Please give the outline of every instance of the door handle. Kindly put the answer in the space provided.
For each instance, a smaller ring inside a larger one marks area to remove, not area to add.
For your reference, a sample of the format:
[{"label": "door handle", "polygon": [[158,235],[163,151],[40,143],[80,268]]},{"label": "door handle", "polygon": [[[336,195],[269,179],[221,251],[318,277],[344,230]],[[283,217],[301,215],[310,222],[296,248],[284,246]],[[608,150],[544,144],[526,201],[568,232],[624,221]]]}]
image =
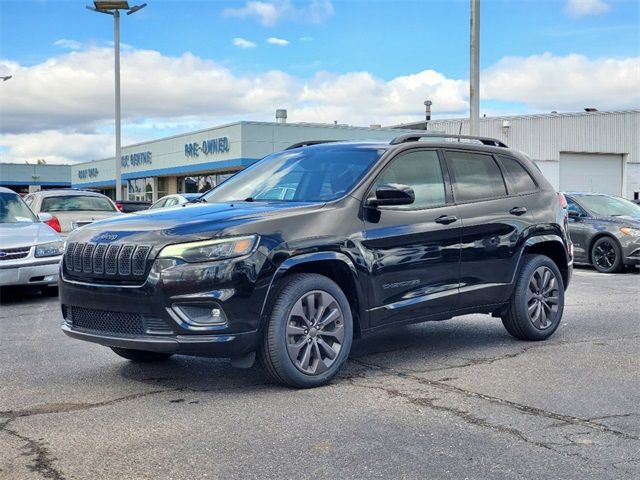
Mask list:
[{"label": "door handle", "polygon": [[440,224],[447,225],[451,223],[455,222],[459,219],[455,216],[447,215],[442,215],[434,220],[435,222]]},{"label": "door handle", "polygon": [[524,207],[513,207],[509,212],[510,214],[518,216],[525,215],[523,214],[527,213],[527,209]]}]

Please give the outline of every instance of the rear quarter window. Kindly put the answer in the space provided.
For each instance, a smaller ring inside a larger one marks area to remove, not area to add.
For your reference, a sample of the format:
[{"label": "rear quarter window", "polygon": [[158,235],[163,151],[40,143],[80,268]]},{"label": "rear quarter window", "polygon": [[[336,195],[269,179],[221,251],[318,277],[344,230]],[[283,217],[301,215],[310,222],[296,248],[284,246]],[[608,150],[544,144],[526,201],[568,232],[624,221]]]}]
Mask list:
[{"label": "rear quarter window", "polygon": [[510,157],[502,156],[498,156],[499,161],[503,169],[505,176],[505,180],[510,194],[523,194],[533,192],[537,190],[537,185],[527,170],[516,160]]}]

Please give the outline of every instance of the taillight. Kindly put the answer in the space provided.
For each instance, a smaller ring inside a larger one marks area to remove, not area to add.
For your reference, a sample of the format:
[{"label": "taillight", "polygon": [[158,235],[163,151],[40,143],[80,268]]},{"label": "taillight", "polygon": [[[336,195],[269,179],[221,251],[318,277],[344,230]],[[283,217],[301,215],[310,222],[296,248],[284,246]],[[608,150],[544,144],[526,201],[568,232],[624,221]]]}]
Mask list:
[{"label": "taillight", "polygon": [[124,211],[123,206],[121,202],[115,202],[115,204],[116,206],[119,211],[124,213]]},{"label": "taillight", "polygon": [[566,199],[564,195],[562,195],[564,194],[559,192],[558,194],[558,198],[563,209],[567,209],[568,208],[568,204]]},{"label": "taillight", "polygon": [[59,220],[54,215],[50,220],[43,222],[45,223],[55,230],[56,232],[61,233],[61,226]]}]

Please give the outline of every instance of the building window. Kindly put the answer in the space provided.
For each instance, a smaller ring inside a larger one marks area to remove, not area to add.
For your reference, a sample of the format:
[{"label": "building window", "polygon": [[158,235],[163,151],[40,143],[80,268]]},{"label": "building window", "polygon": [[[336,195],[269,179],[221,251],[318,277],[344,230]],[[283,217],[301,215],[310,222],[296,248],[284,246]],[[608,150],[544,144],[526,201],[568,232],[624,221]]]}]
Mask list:
[{"label": "building window", "polygon": [[163,197],[167,195],[168,193],[168,178],[166,177],[158,177],[157,180],[157,197],[158,199]]},{"label": "building window", "polygon": [[153,202],[154,194],[154,178],[150,177],[145,178],[141,178],[129,180],[127,181],[128,193],[128,199],[131,201],[142,201]]},{"label": "building window", "polygon": [[177,193],[203,193],[218,185],[235,173],[236,172],[229,172],[227,173],[204,175],[197,175],[185,177],[177,177]]}]

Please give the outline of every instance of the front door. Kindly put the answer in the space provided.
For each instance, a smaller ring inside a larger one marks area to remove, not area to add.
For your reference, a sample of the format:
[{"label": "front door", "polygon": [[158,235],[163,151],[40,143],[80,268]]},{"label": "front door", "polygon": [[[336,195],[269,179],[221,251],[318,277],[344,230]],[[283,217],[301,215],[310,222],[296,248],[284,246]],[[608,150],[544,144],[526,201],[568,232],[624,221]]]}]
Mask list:
[{"label": "front door", "polygon": [[417,319],[456,309],[458,294],[458,273],[460,254],[461,223],[458,219],[456,207],[450,204],[450,196],[447,192],[443,164],[436,150],[418,149],[405,152],[391,160],[375,181],[366,198],[375,197],[376,186],[384,184],[401,184],[412,188],[415,194],[415,202],[409,205],[393,206],[364,207],[365,234],[363,245],[367,257],[371,259],[370,305],[372,306],[370,320],[373,327],[396,321]]}]

